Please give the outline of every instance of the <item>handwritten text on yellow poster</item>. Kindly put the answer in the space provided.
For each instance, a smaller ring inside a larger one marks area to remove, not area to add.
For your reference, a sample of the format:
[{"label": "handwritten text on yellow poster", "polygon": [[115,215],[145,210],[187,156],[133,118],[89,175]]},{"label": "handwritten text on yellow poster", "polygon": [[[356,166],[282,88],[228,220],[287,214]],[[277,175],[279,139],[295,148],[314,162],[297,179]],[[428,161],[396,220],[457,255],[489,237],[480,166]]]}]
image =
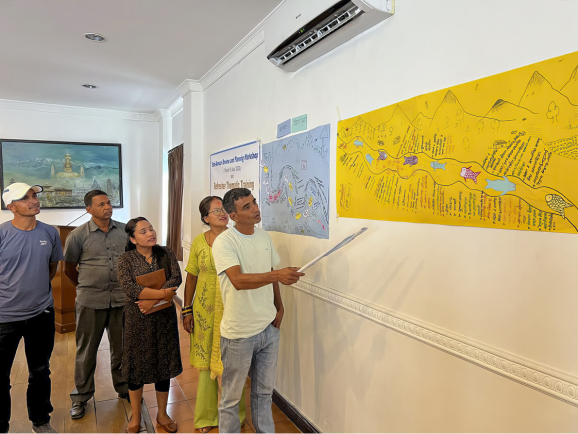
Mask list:
[{"label": "handwritten text on yellow poster", "polygon": [[578,52],[414,98],[339,122],[337,142],[337,214],[343,217],[453,225],[572,233],[578,232]]}]

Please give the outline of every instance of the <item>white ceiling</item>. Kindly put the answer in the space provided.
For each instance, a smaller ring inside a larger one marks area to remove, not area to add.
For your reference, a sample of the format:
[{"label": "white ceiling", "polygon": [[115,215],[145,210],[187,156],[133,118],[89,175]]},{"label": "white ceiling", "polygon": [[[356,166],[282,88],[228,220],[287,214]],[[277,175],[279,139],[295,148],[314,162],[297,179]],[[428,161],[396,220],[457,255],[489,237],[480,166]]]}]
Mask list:
[{"label": "white ceiling", "polygon": [[[177,86],[185,79],[199,79],[266,17],[282,0],[0,0],[0,99],[45,103],[147,113],[166,108],[179,97]],[[109,39],[104,43],[91,42],[82,35],[88,32],[101,33]],[[99,89],[91,90],[81,87],[83,83],[95,84]]]}]

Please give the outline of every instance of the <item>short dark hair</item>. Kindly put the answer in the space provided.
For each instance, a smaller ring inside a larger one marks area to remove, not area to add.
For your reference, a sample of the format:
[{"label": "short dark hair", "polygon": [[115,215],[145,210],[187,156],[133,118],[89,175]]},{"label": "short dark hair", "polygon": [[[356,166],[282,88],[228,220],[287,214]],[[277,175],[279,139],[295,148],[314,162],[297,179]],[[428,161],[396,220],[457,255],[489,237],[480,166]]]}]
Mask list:
[{"label": "short dark hair", "polygon": [[84,197],[84,203],[86,207],[92,206],[92,201],[94,196],[104,195],[108,197],[107,193],[101,190],[90,190]]},{"label": "short dark hair", "polygon": [[200,202],[199,206],[200,218],[203,224],[207,224],[207,223],[204,219],[204,217],[208,216],[210,210],[211,204],[213,200],[218,200],[222,202],[224,200],[220,197],[216,196],[207,196]]},{"label": "short dark hair", "polygon": [[228,214],[238,211],[236,209],[235,202],[240,199],[246,197],[250,196],[252,194],[251,190],[244,188],[235,188],[230,190],[224,195],[223,202],[223,207]]}]

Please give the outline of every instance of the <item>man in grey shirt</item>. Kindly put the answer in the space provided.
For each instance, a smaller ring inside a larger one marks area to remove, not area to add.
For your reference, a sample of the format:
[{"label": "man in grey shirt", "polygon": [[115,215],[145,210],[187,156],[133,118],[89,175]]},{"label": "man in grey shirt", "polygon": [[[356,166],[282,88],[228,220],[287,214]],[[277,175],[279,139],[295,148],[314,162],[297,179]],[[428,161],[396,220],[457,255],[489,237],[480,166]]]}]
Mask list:
[{"label": "man in grey shirt", "polygon": [[117,259],[124,252],[127,239],[125,224],[111,220],[113,209],[107,194],[100,190],[93,190],[86,194],[84,200],[87,212],[92,216],[91,220],[72,231],[66,239],[64,259],[65,263],[65,273],[76,286],[76,337],[77,349],[75,367],[75,388],[71,394],[72,406],[70,413],[72,419],[78,419],[84,416],[88,400],[93,397],[95,390],[94,376],[98,350],[105,328],[108,333],[111,357],[111,370],[114,387],[120,398],[128,399],[128,386],[123,380],[121,372],[121,364],[123,348],[123,316],[126,297],[119,284],[117,276]]}]

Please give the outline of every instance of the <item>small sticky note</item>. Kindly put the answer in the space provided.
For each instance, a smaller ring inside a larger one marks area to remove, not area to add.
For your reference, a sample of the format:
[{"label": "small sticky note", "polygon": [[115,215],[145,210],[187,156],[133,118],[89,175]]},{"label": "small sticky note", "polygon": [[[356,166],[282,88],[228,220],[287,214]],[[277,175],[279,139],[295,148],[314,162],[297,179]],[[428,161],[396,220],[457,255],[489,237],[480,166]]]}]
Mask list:
[{"label": "small sticky note", "polygon": [[306,114],[299,116],[292,119],[292,125],[291,132],[293,133],[303,131],[307,129],[307,114]]},{"label": "small sticky note", "polygon": [[280,138],[285,136],[291,133],[291,119],[289,119],[277,125],[277,138]]}]

